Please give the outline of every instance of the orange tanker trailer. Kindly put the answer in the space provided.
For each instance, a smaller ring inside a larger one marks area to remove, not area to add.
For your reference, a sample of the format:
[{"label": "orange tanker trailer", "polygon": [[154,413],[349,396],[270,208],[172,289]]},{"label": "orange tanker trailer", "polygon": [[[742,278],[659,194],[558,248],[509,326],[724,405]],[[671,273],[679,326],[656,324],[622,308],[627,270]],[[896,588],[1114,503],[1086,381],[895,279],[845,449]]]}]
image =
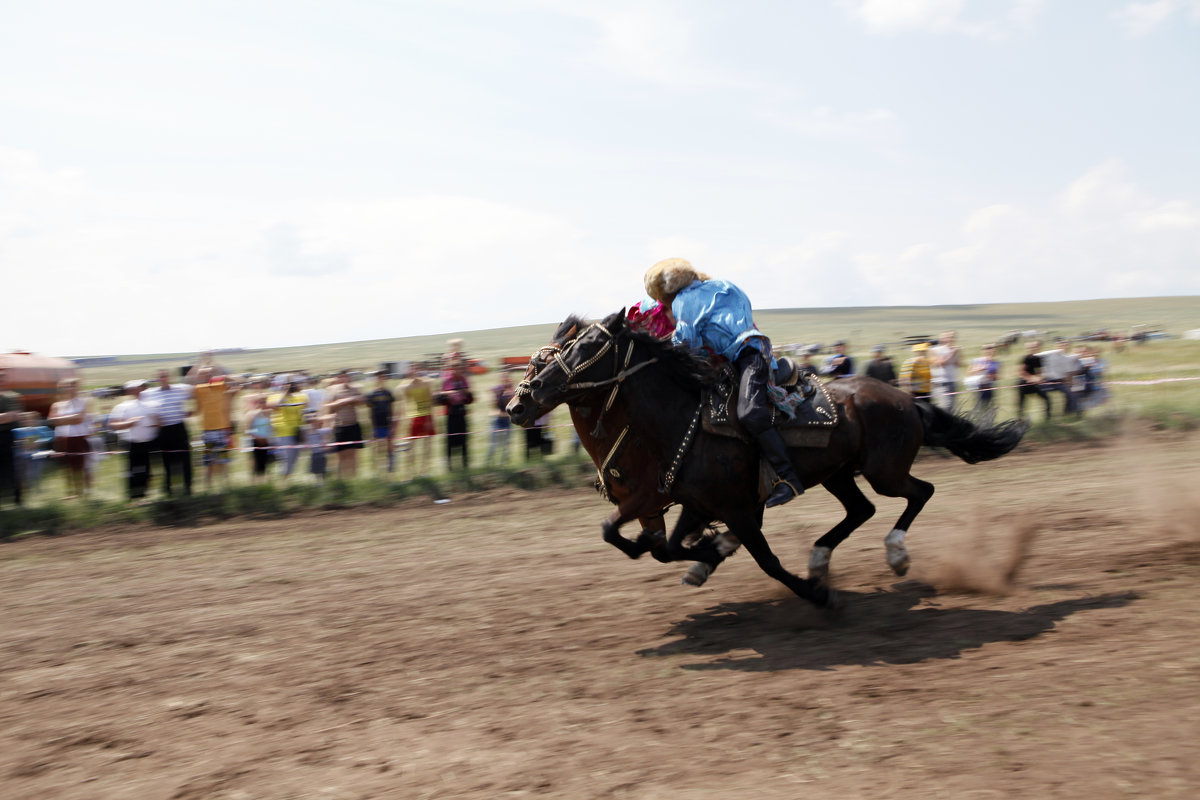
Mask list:
[{"label": "orange tanker trailer", "polygon": [[40,356],[25,352],[0,353],[0,387],[20,394],[25,410],[36,411],[45,417],[56,398],[58,382],[64,378],[77,376],[77,369],[74,363],[62,358]]}]

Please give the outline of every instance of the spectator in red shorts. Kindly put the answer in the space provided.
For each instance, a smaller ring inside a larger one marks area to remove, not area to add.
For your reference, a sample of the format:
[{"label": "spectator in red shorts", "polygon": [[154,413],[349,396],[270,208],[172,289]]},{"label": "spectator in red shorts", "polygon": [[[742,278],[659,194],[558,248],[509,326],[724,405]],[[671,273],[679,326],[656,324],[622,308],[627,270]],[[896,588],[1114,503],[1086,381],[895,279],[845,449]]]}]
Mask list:
[{"label": "spectator in red shorts", "polygon": [[401,392],[410,417],[410,427],[409,431],[413,456],[412,466],[414,476],[428,474],[431,449],[431,440],[436,432],[433,414],[434,391],[432,382],[422,377],[419,370],[414,366],[409,369],[409,379]]}]

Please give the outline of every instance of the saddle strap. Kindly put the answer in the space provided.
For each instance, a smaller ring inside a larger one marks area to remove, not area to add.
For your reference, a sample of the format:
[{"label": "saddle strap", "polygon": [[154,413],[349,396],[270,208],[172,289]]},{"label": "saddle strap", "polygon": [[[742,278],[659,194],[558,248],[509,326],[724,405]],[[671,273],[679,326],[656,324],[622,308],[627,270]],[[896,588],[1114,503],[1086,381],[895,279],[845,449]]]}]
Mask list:
[{"label": "saddle strap", "polygon": [[671,466],[663,477],[660,489],[665,495],[669,493],[676,479],[678,471],[682,464],[683,459],[691,445],[703,410],[703,401],[701,401],[691,421],[688,429],[673,459]]},{"label": "saddle strap", "polygon": [[620,433],[607,455],[597,470],[598,480],[601,494],[605,500],[612,501],[609,480],[610,472],[613,477],[620,477],[620,470],[608,467],[618,453],[629,430],[628,424]]}]

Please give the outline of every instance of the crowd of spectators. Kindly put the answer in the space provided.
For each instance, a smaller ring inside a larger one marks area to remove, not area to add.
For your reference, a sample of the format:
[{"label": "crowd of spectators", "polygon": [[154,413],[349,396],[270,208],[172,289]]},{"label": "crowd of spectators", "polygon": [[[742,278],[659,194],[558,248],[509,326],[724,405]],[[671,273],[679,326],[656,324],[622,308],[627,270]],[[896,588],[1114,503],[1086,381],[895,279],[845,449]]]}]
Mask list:
[{"label": "crowd of spectators", "polygon": [[[299,372],[239,376],[228,373],[208,353],[175,381],[167,369],[157,371],[152,381],[133,379],[122,385],[120,398],[107,413],[99,413],[97,399],[81,392],[77,377],[62,381],[46,419],[23,410],[19,396],[0,387],[0,493],[19,506],[49,465],[64,476],[68,499],[90,495],[98,461],[107,456],[123,458],[124,492],[132,502],[148,502],[152,490],[165,497],[194,493],[194,465],[200,465],[206,491],[228,488],[233,459],[243,457],[250,482],[288,481],[305,472],[317,480],[354,478],[360,471],[359,451],[366,449],[373,472],[419,477],[431,474],[435,440],[444,440],[446,469],[466,469],[469,464],[469,409],[475,401],[461,340],[451,340],[439,368],[412,366],[403,377],[382,369],[364,374],[342,369],[326,376]],[[503,409],[514,392],[512,377],[504,370],[488,394],[492,404],[486,464],[505,467],[510,461],[509,419]]]},{"label": "crowd of spectators", "polygon": [[[123,398],[106,414],[99,414],[75,377],[64,381],[46,419],[22,409],[18,396],[0,386],[0,502],[21,503],[28,490],[39,486],[48,464],[64,475],[68,499],[92,492],[97,461],[104,455],[124,455],[125,494],[134,502],[147,502],[153,488],[166,497],[192,494],[194,463],[198,461],[208,491],[229,486],[232,459],[245,457],[244,471],[252,482],[287,481],[304,472],[321,481],[331,473],[344,480],[359,475],[359,451],[366,448],[373,473],[417,477],[431,474],[436,439],[442,437],[446,470],[467,469],[471,437],[469,409],[475,402],[461,340],[452,340],[437,372],[411,367],[402,380],[384,370],[364,374],[343,370],[324,376],[302,372],[234,376],[206,354],[176,382],[167,369],[159,370],[152,381],[132,380],[123,385]],[[898,370],[885,345],[875,345],[860,371],[847,341],[838,341],[821,364],[814,363],[818,348],[800,349],[800,365],[837,381],[860,373],[901,388],[921,400],[991,424],[1004,371],[997,353],[1014,342],[985,344],[973,358],[960,351],[955,332],[948,331],[935,338],[912,341]],[[1104,363],[1093,343],[1059,340],[1049,347],[1030,337],[1007,385],[1015,387],[1017,415],[1027,417],[1027,401],[1033,399],[1046,419],[1056,415],[1076,416],[1105,400]],[[502,468],[509,464],[512,448],[510,422],[504,409],[514,393],[513,377],[503,370],[485,394],[488,403],[485,466]],[[542,459],[555,446],[547,416],[524,431],[525,459]],[[1060,410],[1053,409],[1055,396],[1062,396]]]},{"label": "crowd of spectators", "polygon": [[[932,403],[952,413],[968,414],[988,425],[994,420],[996,391],[1000,385],[1002,366],[997,357],[1000,348],[1012,345],[1013,341],[983,344],[978,356],[968,359],[958,346],[956,331],[945,331],[936,340],[922,339],[908,345],[909,352],[898,373],[885,345],[876,345],[862,373],[905,390],[920,400]],[[1025,341],[1025,354],[1016,365],[1015,382],[1018,415],[1026,419],[1026,399],[1035,398],[1043,404],[1044,418],[1055,416],[1051,399],[1055,393],[1064,396],[1059,415],[1079,417],[1085,409],[1101,404],[1107,397],[1102,378],[1107,366],[1093,342],[1078,344],[1059,337],[1047,348],[1038,337]],[[847,342],[839,341],[817,371],[831,381],[856,374],[851,356],[846,355]],[[805,350],[805,358],[810,360],[813,350]]]}]

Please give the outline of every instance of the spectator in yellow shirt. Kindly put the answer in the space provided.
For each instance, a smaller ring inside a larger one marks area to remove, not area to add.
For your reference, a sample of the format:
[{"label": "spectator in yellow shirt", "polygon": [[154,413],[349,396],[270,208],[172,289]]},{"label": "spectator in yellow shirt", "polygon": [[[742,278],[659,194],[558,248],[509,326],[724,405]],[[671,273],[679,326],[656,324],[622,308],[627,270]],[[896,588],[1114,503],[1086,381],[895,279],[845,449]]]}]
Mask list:
[{"label": "spectator in yellow shirt", "polygon": [[409,413],[410,423],[409,435],[411,440],[413,472],[414,476],[428,474],[431,449],[431,439],[436,433],[433,414],[434,392],[433,382],[422,376],[416,366],[411,366],[409,372],[409,379],[402,390],[401,395]]},{"label": "spectator in yellow shirt", "polygon": [[270,395],[267,400],[266,406],[270,413],[275,440],[276,456],[281,465],[281,471],[285,478],[291,475],[295,468],[299,456],[300,435],[304,412],[308,402],[300,381],[285,375],[280,383],[280,391]]},{"label": "spectator in yellow shirt", "polygon": [[234,395],[238,392],[237,384],[216,373],[212,367],[204,366],[197,372],[193,398],[201,423],[204,448],[202,461],[205,467],[206,488],[211,490],[215,478],[227,486],[230,442],[233,434],[232,412]]},{"label": "spectator in yellow shirt", "polygon": [[928,342],[919,342],[912,347],[913,355],[905,361],[900,374],[900,386],[908,391],[916,398],[928,400],[932,390],[932,363],[928,357],[927,352],[930,346]]}]

